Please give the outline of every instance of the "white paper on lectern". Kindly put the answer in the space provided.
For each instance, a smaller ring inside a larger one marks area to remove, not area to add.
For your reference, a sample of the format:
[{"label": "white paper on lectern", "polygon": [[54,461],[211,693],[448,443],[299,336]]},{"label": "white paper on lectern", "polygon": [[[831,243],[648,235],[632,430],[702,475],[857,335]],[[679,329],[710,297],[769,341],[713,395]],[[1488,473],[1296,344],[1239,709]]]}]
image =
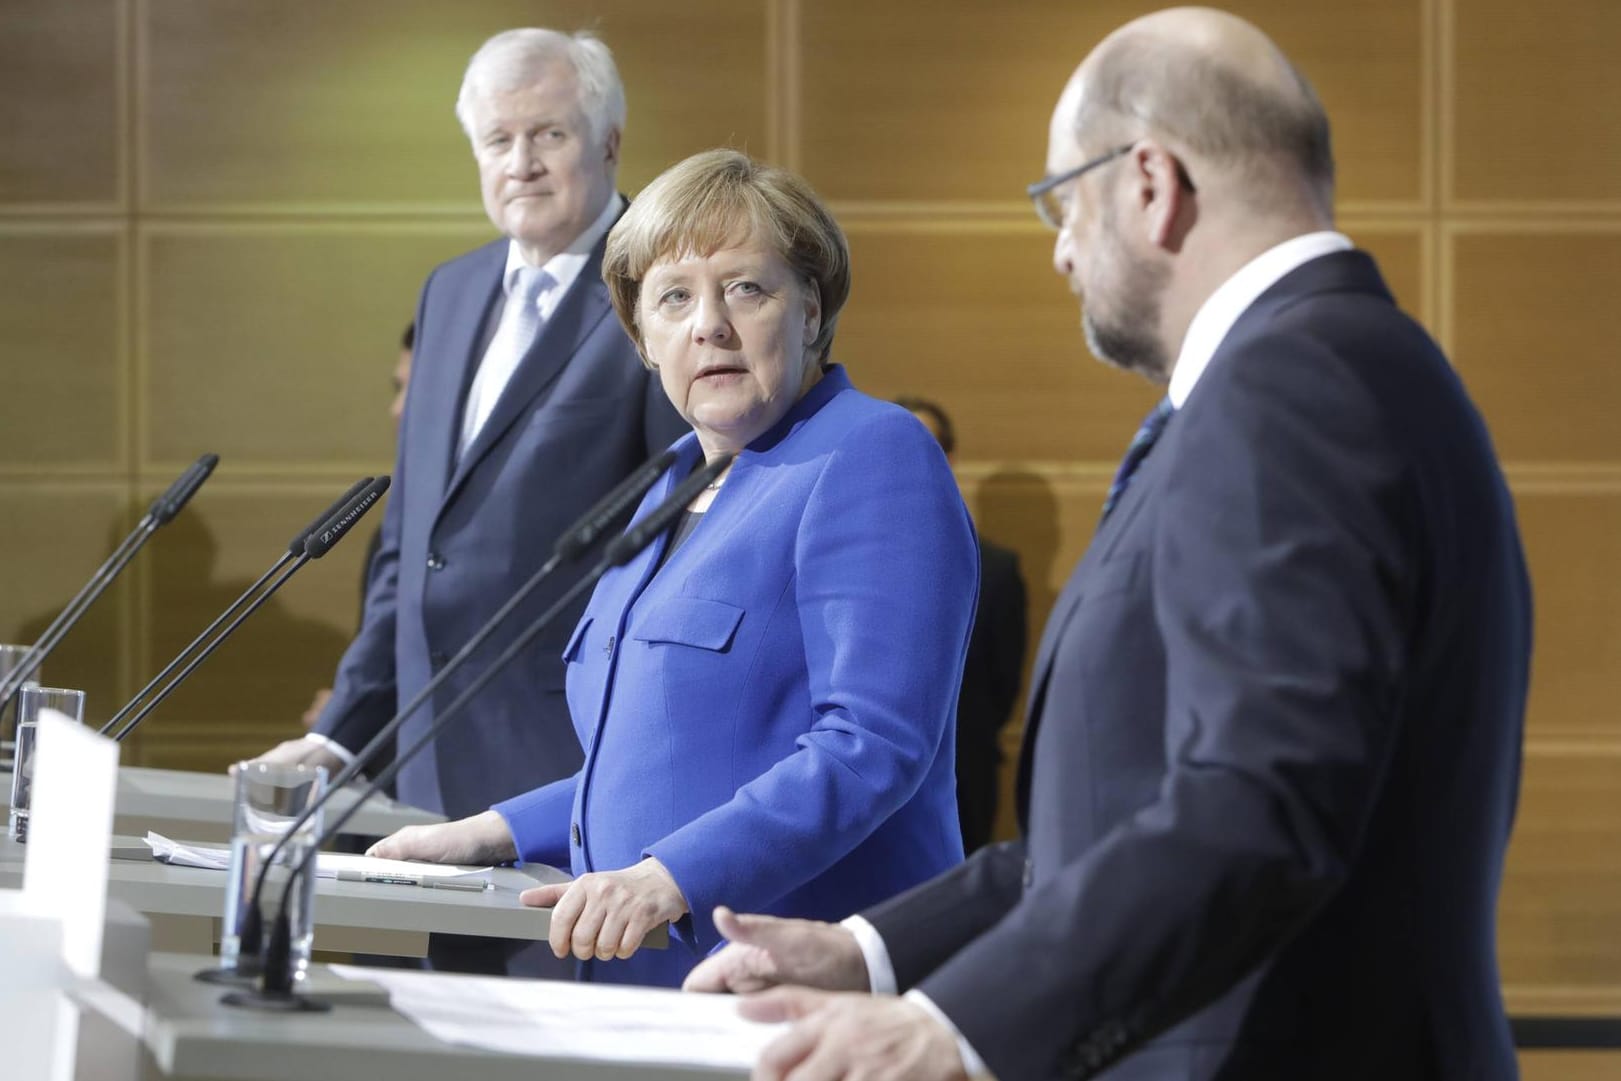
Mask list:
[{"label": "white paper on lectern", "polygon": [[[317,855],[316,877],[337,878],[341,872],[419,878],[467,879],[488,882],[493,866],[451,865],[386,859],[349,853],[321,852]],[[154,859],[174,865],[227,871],[230,864],[230,851],[226,848],[177,842],[149,830],[143,840],[152,851]]]},{"label": "white paper on lectern", "polygon": [[391,1006],[440,1040],[512,1054],[610,1062],[700,1066],[749,1072],[764,1047],[788,1028],[786,1024],[763,1024],[742,1019],[734,996],[691,994],[665,989],[476,977],[334,965],[331,970],[344,978],[374,982],[389,992]]},{"label": "white paper on lectern", "polygon": [[39,722],[23,888],[26,898],[62,919],[64,959],[83,978],[98,976],[105,914],[110,845],[117,778],[118,744],[71,720],[46,713]]}]

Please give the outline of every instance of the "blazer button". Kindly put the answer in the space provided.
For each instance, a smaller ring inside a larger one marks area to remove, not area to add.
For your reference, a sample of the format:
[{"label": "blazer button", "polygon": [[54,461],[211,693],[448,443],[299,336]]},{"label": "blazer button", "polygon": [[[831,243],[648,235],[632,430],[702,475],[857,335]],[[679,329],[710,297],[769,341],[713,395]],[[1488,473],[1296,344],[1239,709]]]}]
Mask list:
[{"label": "blazer button", "polygon": [[1033,887],[1034,879],[1034,867],[1032,859],[1027,858],[1024,862],[1022,878],[1022,885],[1023,889],[1028,890]]},{"label": "blazer button", "polygon": [[573,844],[578,848],[581,844],[581,832],[578,823],[571,823],[571,839]]},{"label": "blazer button", "polygon": [[615,642],[614,636],[609,636],[606,641],[603,650],[604,654],[611,657],[614,648]]},{"label": "blazer button", "polygon": [[436,571],[444,569],[446,562],[442,556],[436,552],[430,552],[427,558],[426,565],[428,569]]}]

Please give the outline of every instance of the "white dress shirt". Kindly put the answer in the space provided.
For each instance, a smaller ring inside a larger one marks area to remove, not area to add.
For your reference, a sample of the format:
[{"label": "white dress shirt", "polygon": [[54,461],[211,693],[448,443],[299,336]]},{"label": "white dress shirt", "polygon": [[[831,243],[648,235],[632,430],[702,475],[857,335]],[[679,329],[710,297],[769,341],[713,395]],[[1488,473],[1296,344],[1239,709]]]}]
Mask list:
[{"label": "white dress shirt", "polygon": [[[1168,393],[1172,406],[1181,409],[1212,357],[1241,315],[1266,291],[1293,270],[1320,256],[1352,249],[1352,242],[1339,232],[1323,231],[1298,236],[1272,247],[1243,266],[1208,297],[1190,323],[1171,376]],[[840,924],[852,933],[863,955],[873,993],[894,995],[899,987],[887,949],[877,930],[861,916],[853,915]],[[926,1010],[955,1036],[966,1074],[973,1079],[993,1077],[983,1060],[939,1007],[921,991],[912,989],[904,996]]]},{"label": "white dress shirt", "polygon": [[[457,457],[464,453],[490,415],[532,342],[511,341],[515,313],[504,308],[498,330],[487,346],[468,392],[458,444]],[[611,196],[598,216],[569,246],[546,261],[540,268],[549,280],[534,301],[542,328],[589,260],[593,248],[614,223],[621,209],[621,198],[616,194]],[[510,242],[501,286],[509,304],[521,269],[527,265],[516,240]]]}]

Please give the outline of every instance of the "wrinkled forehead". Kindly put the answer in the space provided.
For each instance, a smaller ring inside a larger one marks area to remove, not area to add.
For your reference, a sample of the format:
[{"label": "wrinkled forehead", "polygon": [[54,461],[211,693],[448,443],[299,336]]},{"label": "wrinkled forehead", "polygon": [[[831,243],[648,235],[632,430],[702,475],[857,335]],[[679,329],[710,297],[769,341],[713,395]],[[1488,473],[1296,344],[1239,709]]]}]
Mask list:
[{"label": "wrinkled forehead", "polygon": [[774,242],[772,231],[766,224],[758,221],[748,205],[741,204],[727,208],[716,208],[714,213],[692,215],[679,222],[671,222],[653,239],[651,260],[643,278],[675,268],[679,264],[696,259],[703,259],[725,250],[760,247],[781,258],[780,246]]}]

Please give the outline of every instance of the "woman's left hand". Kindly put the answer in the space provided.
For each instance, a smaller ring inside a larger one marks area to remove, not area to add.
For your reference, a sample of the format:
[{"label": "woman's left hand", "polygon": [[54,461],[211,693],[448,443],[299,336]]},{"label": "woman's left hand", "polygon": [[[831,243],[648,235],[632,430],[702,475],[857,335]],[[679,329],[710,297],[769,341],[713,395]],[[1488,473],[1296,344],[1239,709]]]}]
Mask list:
[{"label": "woman's left hand", "polygon": [[585,874],[572,882],[547,885],[525,890],[519,897],[524,905],[552,908],[549,942],[556,957],[573,956],[580,959],[628,958],[638,949],[645,936],[658,925],[677,920],[688,911],[686,900],[664,865],[651,856],[625,870]]}]

